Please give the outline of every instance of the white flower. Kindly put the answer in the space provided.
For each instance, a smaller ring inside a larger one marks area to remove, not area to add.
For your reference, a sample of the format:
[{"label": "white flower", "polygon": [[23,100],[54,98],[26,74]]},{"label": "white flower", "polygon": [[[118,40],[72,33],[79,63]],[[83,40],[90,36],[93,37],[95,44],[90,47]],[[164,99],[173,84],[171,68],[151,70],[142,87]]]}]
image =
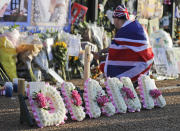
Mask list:
[{"label": "white flower", "polygon": [[[155,106],[161,107],[161,108],[165,106],[166,104],[166,102],[163,96],[161,94],[159,97],[155,98],[153,98]],[[149,81],[148,81],[151,86],[150,87],[151,90],[156,89],[157,89],[156,84],[155,86],[155,81],[148,76],[145,77],[148,77]]]},{"label": "white flower", "polygon": [[72,117],[74,116],[77,121],[82,121],[85,117],[85,113],[82,107],[83,106],[77,106],[75,105],[71,102],[72,98],[72,92],[75,88],[75,87],[72,83],[66,82],[63,84],[62,90],[61,90],[63,95],[65,99],[66,104],[68,105],[67,107],[70,113],[72,110],[71,117]]},{"label": "white flower", "polygon": [[126,77],[121,77],[120,79],[122,82],[124,86],[125,87],[130,89],[133,93],[135,97],[136,98],[130,99],[132,98],[127,98],[126,94],[121,88],[121,91],[123,95],[124,99],[129,111],[132,112],[136,111],[140,111],[141,107],[141,104],[136,92],[130,78]]},{"label": "white flower", "polygon": [[114,115],[116,110],[115,109],[115,108],[111,102],[108,102],[108,104],[107,102],[105,106],[103,106],[105,113],[109,116],[110,116]]},{"label": "white flower", "polygon": [[154,101],[150,94],[150,90],[152,89],[152,86],[150,77],[145,75],[141,75],[138,79],[139,86],[140,90],[140,95],[142,102],[144,108],[146,109],[150,109],[154,108]]},{"label": "white flower", "polygon": [[120,90],[123,86],[122,82],[119,82],[121,81],[117,78],[108,78],[107,81],[107,85],[106,87],[109,97],[113,96],[112,97],[112,102],[115,107],[117,111],[117,113],[125,113],[127,109],[127,107],[120,91]]},{"label": "white flower", "polygon": [[[104,90],[102,90],[102,88],[96,80],[90,79],[89,79],[86,84],[87,84],[87,87],[85,85],[85,89],[86,91],[86,87],[88,92],[85,92],[84,94],[84,98],[87,94],[88,96],[88,102],[86,102],[86,109],[90,108],[90,114],[93,115],[89,117],[95,118],[99,117],[101,114],[101,109],[104,111],[102,112],[109,116],[113,115],[115,113],[115,109],[111,102],[107,103],[106,104],[105,106],[101,107],[99,106],[97,102],[97,98],[100,96],[102,96],[106,95]],[[89,107],[87,105],[88,103]],[[85,97],[84,99],[86,99]]]},{"label": "white flower", "polygon": [[[65,115],[66,114],[65,109],[66,111],[64,104],[60,95],[58,91],[53,87],[49,85],[45,85],[44,83],[44,85],[36,87],[37,89],[35,90],[41,90],[43,94],[51,99],[53,103],[54,109],[55,107],[55,112],[53,113],[49,113],[49,111],[43,109],[38,107],[36,104],[32,105],[31,103],[32,108],[36,110],[34,113],[33,111],[34,115],[35,117],[36,115],[35,116],[36,113],[38,117],[34,119],[38,120],[37,119],[41,120],[40,121],[40,125],[39,123],[38,126],[49,126],[56,125],[64,121]],[[33,82],[32,86],[36,86],[38,84],[34,83]],[[33,92],[32,92],[31,90],[29,95],[30,95],[31,97]],[[34,100],[30,99],[30,98],[29,96],[29,100],[32,101]],[[31,86],[31,83],[30,84]]]}]

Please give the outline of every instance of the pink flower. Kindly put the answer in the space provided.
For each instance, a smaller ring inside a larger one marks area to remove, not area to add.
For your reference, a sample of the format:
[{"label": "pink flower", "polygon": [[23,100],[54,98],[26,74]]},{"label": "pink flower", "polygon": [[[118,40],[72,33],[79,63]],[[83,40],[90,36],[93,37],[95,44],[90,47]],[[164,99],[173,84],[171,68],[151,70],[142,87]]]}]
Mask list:
[{"label": "pink flower", "polygon": [[82,104],[82,100],[80,95],[79,94],[77,90],[73,90],[72,93],[72,100],[71,101],[74,105],[79,106]]},{"label": "pink flower", "polygon": [[109,102],[109,101],[108,97],[104,95],[105,96],[99,96],[97,99],[97,101],[100,106],[104,106],[105,104]]},{"label": "pink flower", "polygon": [[36,101],[37,101],[39,107],[41,108],[45,108],[46,106],[46,102],[47,102],[46,98],[43,93],[37,93],[36,97]]},{"label": "pink flower", "polygon": [[150,91],[150,95],[155,98],[159,97],[162,93],[159,91],[161,90],[155,89],[151,90]]},{"label": "pink flower", "polygon": [[127,97],[131,99],[135,98],[135,97],[131,89],[126,87],[123,87],[122,90],[123,91],[125,92]]}]

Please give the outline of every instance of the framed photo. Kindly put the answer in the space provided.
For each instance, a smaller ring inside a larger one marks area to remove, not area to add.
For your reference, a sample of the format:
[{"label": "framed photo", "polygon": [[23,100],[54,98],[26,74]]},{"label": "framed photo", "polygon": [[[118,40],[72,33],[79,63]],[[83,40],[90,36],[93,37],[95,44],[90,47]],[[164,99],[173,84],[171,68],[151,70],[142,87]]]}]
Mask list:
[{"label": "framed photo", "polygon": [[69,25],[70,21],[70,16],[72,16],[68,14],[70,14],[71,0],[32,0],[32,11],[31,24],[34,26],[51,26],[49,27],[55,26],[62,27],[62,28]]},{"label": "framed photo", "polygon": [[77,24],[82,21],[83,21],[85,16],[88,9],[88,8],[75,2],[72,7],[72,9],[71,13],[72,19],[71,20],[72,24]]},{"label": "framed photo", "polygon": [[14,25],[14,24],[27,26],[30,25],[31,11],[31,0],[0,0],[0,24],[7,25]]}]

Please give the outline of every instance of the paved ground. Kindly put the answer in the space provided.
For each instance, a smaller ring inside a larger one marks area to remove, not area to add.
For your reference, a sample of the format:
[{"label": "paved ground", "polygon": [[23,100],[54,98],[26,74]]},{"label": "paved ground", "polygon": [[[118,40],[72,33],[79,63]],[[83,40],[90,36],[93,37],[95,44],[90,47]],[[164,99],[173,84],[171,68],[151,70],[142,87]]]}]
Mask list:
[{"label": "paved ground", "polygon": [[[57,127],[48,127],[41,129],[36,126],[32,127],[29,127],[25,122],[22,126],[19,122],[19,105],[18,100],[16,95],[15,94],[13,98],[7,98],[3,96],[0,96],[0,131],[41,131],[39,130],[48,131],[64,131],[62,130],[74,131],[78,130],[79,131],[96,131],[94,130],[103,131],[107,131],[105,130],[112,131],[147,131],[179,131],[180,129],[180,87],[175,87],[177,88],[161,88],[164,96],[168,105],[163,108],[157,108],[150,110],[141,110],[141,112],[132,113],[120,114],[115,114],[114,116],[110,117],[102,116],[96,119],[91,119],[87,118],[81,122],[76,122],[69,119],[68,119],[64,125],[61,125]],[[161,87],[167,87],[162,85],[161,83]]]}]

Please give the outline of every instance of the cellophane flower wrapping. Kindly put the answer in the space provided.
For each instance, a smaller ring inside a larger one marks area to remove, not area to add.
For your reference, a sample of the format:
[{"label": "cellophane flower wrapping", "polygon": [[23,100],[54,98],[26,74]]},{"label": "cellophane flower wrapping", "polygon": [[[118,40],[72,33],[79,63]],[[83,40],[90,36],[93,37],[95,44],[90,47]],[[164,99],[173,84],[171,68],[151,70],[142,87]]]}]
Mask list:
[{"label": "cellophane flower wrapping", "polygon": [[67,58],[67,45],[66,43],[61,41],[57,41],[52,47],[53,60],[55,64],[55,70],[58,71],[58,70],[60,71],[59,74],[65,81],[66,79],[66,74],[65,70]]},{"label": "cellophane flower wrapping", "polygon": [[43,45],[40,39],[37,35],[22,35],[20,38],[20,39],[16,48],[16,50],[19,55],[19,60],[26,64],[27,67],[31,78],[31,81],[36,81],[36,77],[34,75],[31,63],[34,57],[36,57],[42,49],[43,47]]},{"label": "cellophane flower wrapping", "polygon": [[126,113],[127,109],[127,107],[123,97],[121,93],[121,91],[120,91],[123,86],[122,82],[117,78],[107,78],[107,81],[105,83],[107,92],[110,98],[110,99],[115,107],[116,109],[116,113]]},{"label": "cellophane flower wrapping", "polygon": [[66,107],[70,113],[72,119],[74,120],[81,121],[85,118],[85,114],[84,109],[82,106],[82,99],[77,90],[75,90],[75,86],[72,83],[68,82],[64,82],[62,85],[61,91],[64,97],[64,102],[66,103]]},{"label": "cellophane flower wrapping", "polygon": [[[132,83],[131,79],[128,77],[121,77],[120,80],[123,84],[123,87],[121,88],[121,92],[126,104],[128,108],[128,111],[131,112],[140,111],[141,107],[141,104],[136,92]],[[128,90],[129,91],[131,95],[129,96],[128,96],[127,92],[128,94]],[[126,91],[122,90],[124,89],[129,89]]]},{"label": "cellophane flower wrapping", "polygon": [[17,78],[16,65],[16,55],[17,55],[15,46],[13,44],[8,38],[9,37],[4,36],[0,36],[0,59],[1,65],[2,65],[4,70],[12,82],[13,78]]}]

